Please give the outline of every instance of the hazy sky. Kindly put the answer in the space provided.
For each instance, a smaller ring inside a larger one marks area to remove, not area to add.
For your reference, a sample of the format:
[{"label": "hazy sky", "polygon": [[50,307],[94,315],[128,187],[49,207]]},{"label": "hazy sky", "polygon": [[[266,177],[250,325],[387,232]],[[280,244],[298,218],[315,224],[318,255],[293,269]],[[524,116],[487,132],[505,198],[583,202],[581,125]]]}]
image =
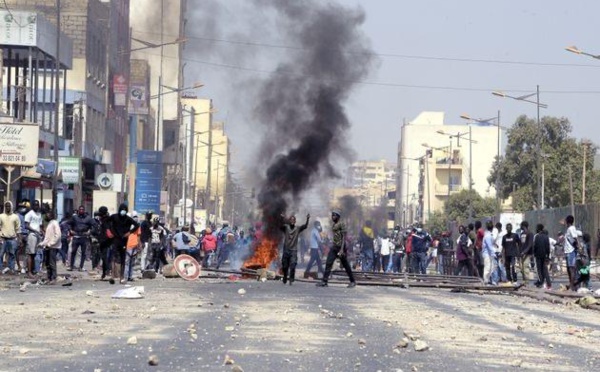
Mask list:
[{"label": "hazy sky", "polygon": [[[519,114],[536,115],[535,105],[492,96],[491,91],[501,89],[516,96],[535,91],[536,84],[540,85],[542,102],[548,104],[542,115],[564,116],[571,119],[576,137],[586,137],[598,143],[597,117],[600,104],[600,61],[564,51],[565,46],[577,45],[580,49],[600,54],[597,17],[600,12],[600,1],[520,0],[485,1],[477,0],[401,0],[337,0],[349,6],[361,6],[367,14],[364,30],[379,56],[377,65],[364,84],[359,84],[346,107],[353,126],[349,145],[354,148],[359,159],[385,158],[395,162],[402,119],[411,120],[422,111],[445,111],[447,122],[461,124],[460,113],[467,113],[475,117],[492,117],[501,109],[503,125],[511,125]],[[213,98],[218,111],[216,118],[226,121],[226,129],[233,141],[233,165],[238,168],[247,160],[257,142],[249,112],[241,108],[240,101],[251,107],[254,98],[239,87],[267,78],[269,74],[214,66],[220,63],[258,70],[271,70],[275,67],[270,57],[274,53],[290,53],[294,52],[265,46],[246,46],[233,43],[214,43],[227,52],[195,56],[186,69],[186,81],[202,81],[205,85],[199,96]],[[217,17],[218,22],[228,22],[223,30],[236,30],[206,36],[260,44],[281,44],[276,30],[250,36],[246,35],[234,14],[245,12],[239,0],[231,0],[226,2],[230,11]],[[193,24],[188,29],[189,35],[204,36],[207,30]],[[215,12],[216,0],[202,0],[207,12]],[[498,62],[464,62],[451,59],[485,60]],[[238,55],[250,54],[251,58],[234,58]],[[436,89],[432,87],[444,87],[452,89]],[[190,43],[198,42],[191,37]]]}]

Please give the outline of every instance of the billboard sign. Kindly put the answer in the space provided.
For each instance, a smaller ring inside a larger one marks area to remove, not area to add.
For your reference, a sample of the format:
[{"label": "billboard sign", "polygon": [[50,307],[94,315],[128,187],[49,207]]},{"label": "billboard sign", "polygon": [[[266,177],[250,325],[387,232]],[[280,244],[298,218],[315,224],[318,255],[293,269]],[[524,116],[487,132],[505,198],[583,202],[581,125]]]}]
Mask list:
[{"label": "billboard sign", "polygon": [[157,151],[138,151],[137,156],[136,176],[135,195],[135,210],[139,212],[144,213],[151,211],[159,214],[161,201],[162,171],[162,153]]},{"label": "billboard sign", "polygon": [[149,115],[148,102],[147,90],[145,84],[132,84],[130,88],[129,95],[129,113],[136,115]]},{"label": "billboard sign", "polygon": [[59,170],[62,174],[62,182],[66,184],[79,184],[81,177],[81,163],[80,158],[74,157],[59,157]]},{"label": "billboard sign", "polygon": [[0,123],[0,164],[5,165],[28,166],[36,166],[38,161],[39,126],[36,124],[10,123]]},{"label": "billboard sign", "polygon": [[125,106],[126,102],[126,96],[128,93],[127,79],[122,75],[118,74],[113,76],[113,84],[114,102],[115,106]]},{"label": "billboard sign", "polygon": [[0,32],[0,44],[6,45],[27,46],[36,46],[37,38],[37,17],[36,13],[28,12],[17,12],[19,11],[9,12],[3,10],[0,14],[0,28],[3,32]]},{"label": "billboard sign", "polygon": [[54,161],[46,159],[39,159],[36,165],[36,167],[35,172],[39,174],[44,177],[52,177],[55,172],[56,166]]}]

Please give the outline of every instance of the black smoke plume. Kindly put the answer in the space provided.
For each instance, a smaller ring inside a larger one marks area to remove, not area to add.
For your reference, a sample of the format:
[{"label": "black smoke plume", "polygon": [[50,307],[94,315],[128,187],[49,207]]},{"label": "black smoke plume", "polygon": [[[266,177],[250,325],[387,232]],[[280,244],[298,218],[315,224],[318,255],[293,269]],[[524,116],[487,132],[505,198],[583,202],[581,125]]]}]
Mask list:
[{"label": "black smoke plume", "polygon": [[[279,65],[276,72],[259,90],[259,103],[256,109],[257,119],[269,127],[261,148],[267,162],[266,177],[261,187],[258,200],[266,226],[266,235],[276,234],[276,221],[282,213],[286,212],[291,204],[298,201],[303,191],[307,190],[317,178],[321,180],[338,176],[332,164],[332,157],[347,155],[346,136],[350,124],[343,105],[357,82],[368,73],[372,60],[370,45],[360,29],[365,19],[365,13],[360,9],[349,9],[338,4],[316,0],[256,0],[259,5],[273,9],[279,25],[278,31],[286,34],[284,38],[291,44],[300,48],[301,52],[293,54],[293,58]],[[269,156],[278,153],[274,158]]]}]

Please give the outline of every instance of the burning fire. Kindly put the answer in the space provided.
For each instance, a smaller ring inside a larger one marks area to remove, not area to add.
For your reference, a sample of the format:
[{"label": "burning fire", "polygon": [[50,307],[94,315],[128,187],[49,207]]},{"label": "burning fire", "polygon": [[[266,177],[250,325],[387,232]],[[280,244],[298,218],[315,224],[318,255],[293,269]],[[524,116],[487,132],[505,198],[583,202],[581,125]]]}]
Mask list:
[{"label": "burning fire", "polygon": [[261,268],[265,269],[269,267],[273,261],[277,260],[278,252],[278,243],[275,239],[264,236],[261,240],[259,240],[252,256],[245,261],[243,267],[249,269],[257,269]]}]

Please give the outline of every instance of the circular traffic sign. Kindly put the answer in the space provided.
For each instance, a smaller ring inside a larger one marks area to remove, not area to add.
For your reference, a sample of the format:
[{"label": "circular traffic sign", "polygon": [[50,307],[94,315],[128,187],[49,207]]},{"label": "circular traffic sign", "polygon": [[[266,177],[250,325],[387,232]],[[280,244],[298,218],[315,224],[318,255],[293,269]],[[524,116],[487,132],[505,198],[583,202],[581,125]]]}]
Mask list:
[{"label": "circular traffic sign", "polygon": [[106,189],[110,188],[112,186],[113,182],[113,178],[112,174],[106,173],[101,173],[97,178],[97,183],[101,188]]},{"label": "circular traffic sign", "polygon": [[190,281],[196,280],[199,277],[201,269],[199,263],[192,257],[188,255],[182,254],[175,258],[173,264],[178,274],[184,279]]}]

